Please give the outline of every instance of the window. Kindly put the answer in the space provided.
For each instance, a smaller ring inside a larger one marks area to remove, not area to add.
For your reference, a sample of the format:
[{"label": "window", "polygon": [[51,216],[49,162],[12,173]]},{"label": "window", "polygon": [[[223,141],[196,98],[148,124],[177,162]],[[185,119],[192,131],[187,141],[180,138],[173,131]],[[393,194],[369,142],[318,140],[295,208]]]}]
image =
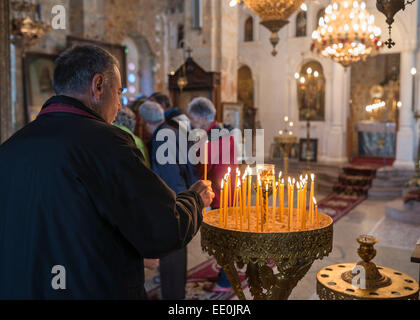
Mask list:
[{"label": "window", "polygon": [[299,121],[306,121],[307,119],[311,121],[325,121],[325,79],[322,66],[319,62],[313,60],[304,64],[301,69],[300,72],[295,75],[297,82],[298,102],[299,112]]},{"label": "window", "polygon": [[305,11],[301,11],[297,14],[296,21],[296,37],[306,37],[307,30],[307,15]]},{"label": "window", "polygon": [[203,19],[202,14],[202,0],[192,0],[192,28],[195,29],[201,29],[202,27],[202,23]]},{"label": "window", "polygon": [[325,13],[325,8],[323,8],[319,10],[317,14],[315,22],[315,26],[314,30],[317,30],[319,23],[319,19],[320,21],[321,17],[324,17]]},{"label": "window", "polygon": [[177,48],[184,48],[184,26],[183,24],[179,24],[177,28]]},{"label": "window", "polygon": [[251,16],[247,18],[245,22],[244,35],[244,41],[247,42],[251,42],[254,40],[253,37],[254,30],[253,25],[254,22],[252,17]]}]

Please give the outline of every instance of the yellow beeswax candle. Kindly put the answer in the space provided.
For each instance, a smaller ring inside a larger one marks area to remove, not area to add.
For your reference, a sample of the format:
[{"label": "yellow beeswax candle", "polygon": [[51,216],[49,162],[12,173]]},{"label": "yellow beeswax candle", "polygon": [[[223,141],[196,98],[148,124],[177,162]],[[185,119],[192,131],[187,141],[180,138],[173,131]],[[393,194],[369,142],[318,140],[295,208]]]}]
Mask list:
[{"label": "yellow beeswax candle", "polygon": [[224,192],[224,224],[225,228],[227,227],[228,211],[228,185],[227,176],[226,178],[224,188],[225,189]]},{"label": "yellow beeswax candle", "polygon": [[292,217],[294,214],[294,186],[295,184],[293,179],[291,186],[290,197],[289,210],[289,214],[288,227],[289,231],[291,231],[293,227],[293,221]]},{"label": "yellow beeswax candle", "polygon": [[251,201],[251,191],[252,177],[249,166],[248,167],[248,188],[247,205],[247,211],[248,227],[248,231],[250,231],[250,219]]},{"label": "yellow beeswax candle", "polygon": [[205,142],[204,155],[204,180],[207,180],[207,172],[208,156],[208,141]]},{"label": "yellow beeswax candle", "polygon": [[301,208],[300,203],[301,205],[301,193],[300,182],[297,182],[296,186],[297,190],[297,210],[296,225],[298,228],[299,230],[300,224]]},{"label": "yellow beeswax candle", "polygon": [[319,218],[318,209],[317,202],[314,196],[313,201],[315,206],[315,210],[316,224],[316,228],[319,228]]},{"label": "yellow beeswax candle", "polygon": [[263,218],[264,213],[263,196],[263,188],[261,184],[260,186],[260,195],[259,193],[260,201],[260,231],[263,232],[264,221]]},{"label": "yellow beeswax candle", "polygon": [[268,184],[266,184],[266,198],[265,196],[266,202],[265,206],[266,208],[265,212],[266,216],[265,215],[266,222],[266,229],[268,232],[269,226],[269,219],[268,202]]},{"label": "yellow beeswax candle", "polygon": [[231,169],[229,166],[228,171],[228,207],[231,207],[232,205],[231,188]]},{"label": "yellow beeswax candle", "polygon": [[314,193],[315,175],[313,174],[311,174],[311,183],[310,198],[310,202],[309,206],[311,211],[310,216],[311,214],[311,223],[314,224],[315,222],[314,212],[313,208],[314,204],[313,200],[314,198]]},{"label": "yellow beeswax candle", "polygon": [[280,210],[280,221],[283,221],[284,217],[284,179],[281,180],[280,189],[280,196],[279,200]]},{"label": "yellow beeswax candle", "polygon": [[222,227],[223,223],[224,213],[223,208],[224,210],[223,204],[224,188],[223,190],[224,185],[223,180],[222,178],[220,193],[220,201],[219,208],[220,213],[219,222],[219,227]]},{"label": "yellow beeswax candle", "polygon": [[256,200],[256,232],[258,232],[259,220],[259,193],[261,181],[260,183],[259,179],[257,183]]},{"label": "yellow beeswax candle", "polygon": [[239,209],[238,207],[239,214],[238,212],[239,218],[239,230],[242,231],[243,225],[242,209],[242,194],[241,187],[241,183],[239,180],[238,187],[238,193]]},{"label": "yellow beeswax candle", "polygon": [[273,183],[273,203],[272,218],[273,224],[276,219],[277,198],[277,191],[278,183],[274,181],[276,180],[274,178]]}]

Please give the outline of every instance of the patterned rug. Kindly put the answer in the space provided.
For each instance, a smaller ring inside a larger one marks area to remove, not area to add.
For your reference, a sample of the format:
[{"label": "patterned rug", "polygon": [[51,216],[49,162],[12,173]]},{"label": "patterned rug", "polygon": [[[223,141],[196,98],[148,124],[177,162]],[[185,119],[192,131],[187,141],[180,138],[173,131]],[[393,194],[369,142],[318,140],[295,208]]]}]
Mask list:
[{"label": "patterned rug", "polygon": [[[185,300],[230,300],[237,296],[232,289],[230,292],[223,292],[223,293],[207,291],[205,288],[210,287],[217,281],[217,278],[220,268],[214,258],[211,258],[189,270],[187,275],[186,296]],[[147,294],[150,300],[156,300],[160,299],[160,284],[149,285],[146,285]],[[248,286],[244,272],[239,271],[239,275],[243,290]]]},{"label": "patterned rug", "polygon": [[357,206],[367,198],[366,194],[361,196],[357,195],[349,195],[343,194],[333,193],[328,196],[322,200],[320,202],[318,206],[320,212],[327,214],[333,219],[334,223],[343,217]]}]

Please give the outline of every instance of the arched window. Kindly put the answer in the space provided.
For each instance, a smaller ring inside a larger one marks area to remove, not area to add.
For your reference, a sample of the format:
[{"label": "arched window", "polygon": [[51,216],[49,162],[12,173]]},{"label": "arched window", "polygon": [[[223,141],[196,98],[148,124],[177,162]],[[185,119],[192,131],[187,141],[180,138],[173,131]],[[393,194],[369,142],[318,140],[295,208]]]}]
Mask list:
[{"label": "arched window", "polygon": [[179,24],[177,28],[177,48],[184,48],[184,26],[183,24]]},{"label": "arched window", "polygon": [[297,14],[296,21],[296,37],[306,37],[307,31],[307,15],[305,11],[301,11]]},{"label": "arched window", "polygon": [[322,66],[319,62],[313,60],[304,64],[301,68],[300,72],[295,74],[297,84],[299,115],[299,121],[305,121],[308,119],[312,121],[325,121],[325,78]]},{"label": "arched window", "polygon": [[253,39],[254,35],[253,36],[254,31],[253,24],[253,19],[251,16],[247,18],[245,22],[244,35],[244,41],[247,42],[251,42],[255,39]]},{"label": "arched window", "polygon": [[251,69],[245,65],[238,69],[238,83],[237,87],[238,93],[238,100],[244,104],[243,117],[243,128],[254,129],[255,127],[255,123],[254,88],[254,82]]},{"label": "arched window", "polygon": [[316,30],[317,29],[319,25],[319,19],[320,21],[321,17],[324,17],[325,13],[325,8],[321,8],[317,13],[316,17],[314,30]]}]

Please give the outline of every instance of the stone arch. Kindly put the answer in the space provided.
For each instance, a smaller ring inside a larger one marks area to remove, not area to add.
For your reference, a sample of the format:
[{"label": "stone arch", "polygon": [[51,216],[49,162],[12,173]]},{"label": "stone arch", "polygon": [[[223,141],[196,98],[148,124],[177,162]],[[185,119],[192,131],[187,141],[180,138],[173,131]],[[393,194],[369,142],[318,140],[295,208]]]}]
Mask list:
[{"label": "stone arch", "polygon": [[129,39],[133,41],[137,50],[138,64],[137,72],[137,76],[139,80],[139,94],[148,96],[152,94],[155,90],[155,78],[156,58],[147,39],[142,35],[138,33],[134,33],[129,35]]}]

